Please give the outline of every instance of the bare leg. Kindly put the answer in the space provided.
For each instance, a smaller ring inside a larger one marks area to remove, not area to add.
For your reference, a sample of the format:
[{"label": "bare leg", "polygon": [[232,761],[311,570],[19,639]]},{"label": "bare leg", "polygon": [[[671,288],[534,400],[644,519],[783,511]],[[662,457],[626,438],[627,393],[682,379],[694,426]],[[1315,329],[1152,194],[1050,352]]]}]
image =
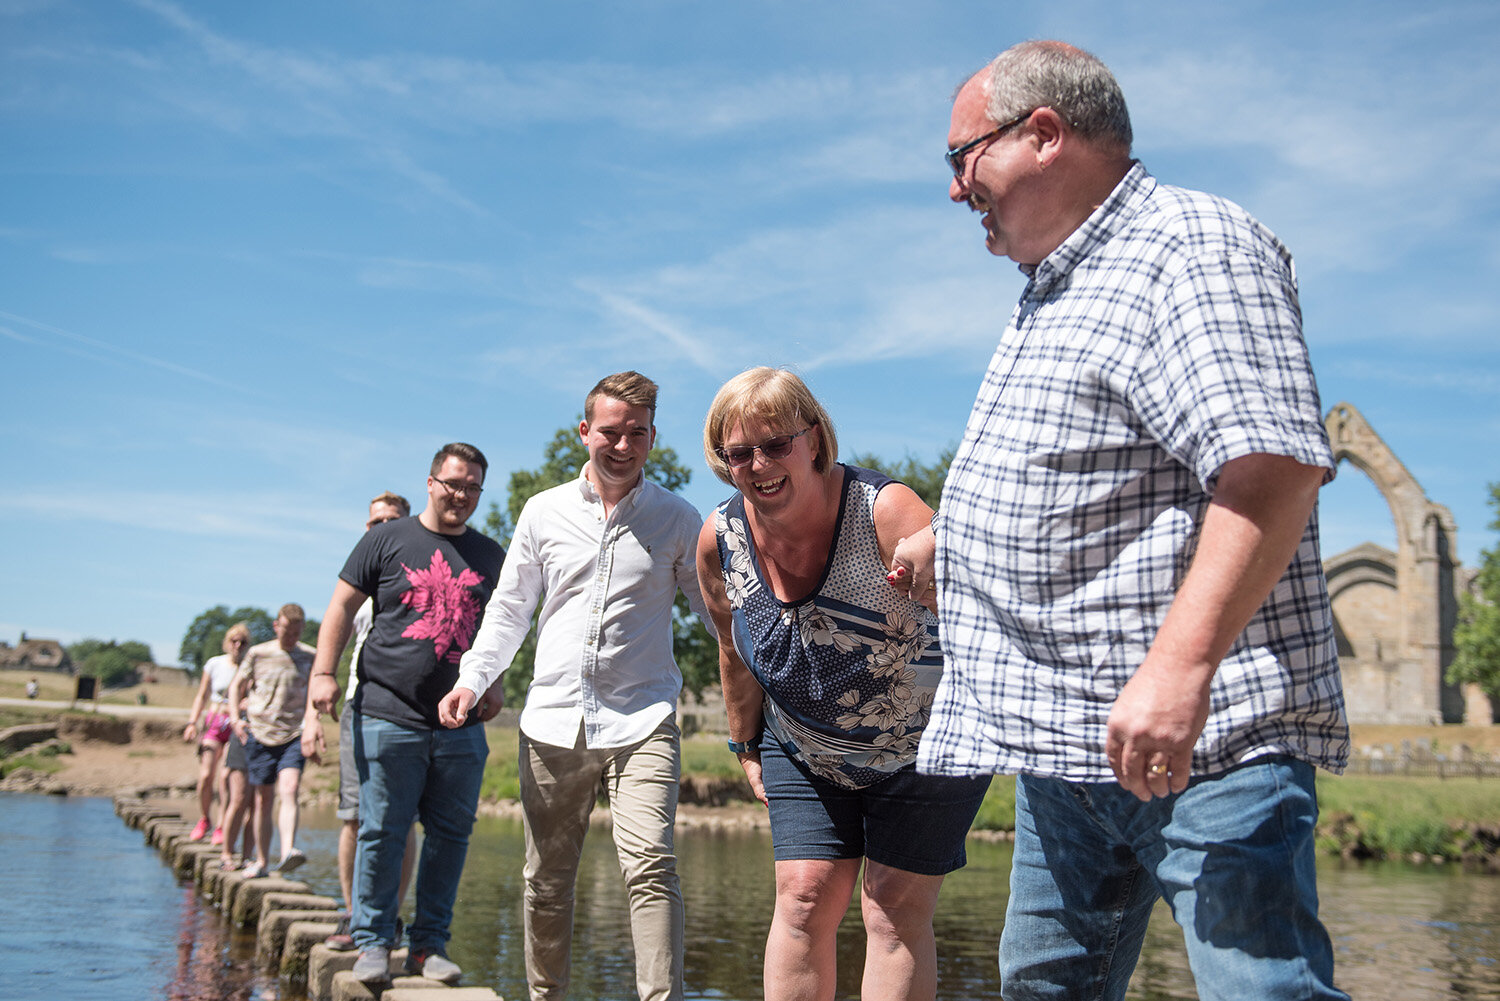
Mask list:
[{"label": "bare leg", "polygon": [[414,823],[409,829],[405,851],[402,862],[400,889],[398,895],[398,909],[402,906],[409,887],[418,856],[416,826]]},{"label": "bare leg", "polygon": [[284,861],[295,847],[295,838],[299,821],[299,806],[298,799],[302,769],[288,768],[277,773],[275,786],[279,802],[277,817],[277,828],[280,840],[280,859]]},{"label": "bare leg", "polygon": [[229,806],[231,800],[230,777],[232,770],[227,767],[227,752],[219,754],[219,764],[217,780],[219,796],[220,812],[217,826],[224,831],[227,837],[227,825]]},{"label": "bare leg", "polygon": [[248,825],[244,825],[247,801],[246,772],[225,768],[225,806],[222,822],[225,836],[221,846],[223,864],[227,869],[233,865],[235,848],[240,838],[242,824],[248,833]]},{"label": "bare leg", "polygon": [[212,821],[212,810],[215,792],[214,788],[220,745],[210,742],[204,742],[199,744],[199,772],[197,788],[201,815],[207,821]]},{"label": "bare leg", "polygon": [[254,802],[255,815],[253,824],[255,845],[254,852],[256,864],[263,867],[268,866],[273,817],[272,811],[276,789],[274,784],[253,786],[251,795]]},{"label": "bare leg", "polygon": [[343,822],[339,834],[337,856],[340,885],[346,909],[352,909],[353,892],[352,892],[354,860],[356,850],[359,821],[357,817]]},{"label": "bare leg", "polygon": [[932,921],[943,877],[915,874],[867,860],[862,885],[861,907],[867,938],[866,957],[861,996],[866,1001],[932,1001],[936,996],[937,960]]},{"label": "bare leg", "polygon": [[766,946],[764,969],[764,993],[766,1001],[832,1001],[836,991],[836,932],[850,902],[862,859],[838,860],[791,860],[775,862],[776,886],[775,910]]}]

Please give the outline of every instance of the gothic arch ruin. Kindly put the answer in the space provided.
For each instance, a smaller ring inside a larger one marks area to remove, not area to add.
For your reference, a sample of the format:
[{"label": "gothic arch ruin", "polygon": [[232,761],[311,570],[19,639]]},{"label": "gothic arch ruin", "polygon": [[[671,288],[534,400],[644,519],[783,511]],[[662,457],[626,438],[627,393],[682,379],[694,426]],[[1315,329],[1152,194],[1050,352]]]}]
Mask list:
[{"label": "gothic arch ruin", "polygon": [[1453,629],[1457,617],[1459,568],[1453,554],[1457,527],[1448,508],[1430,501],[1417,481],[1354,406],[1342,401],[1331,409],[1324,420],[1336,463],[1346,460],[1370,478],[1390,507],[1396,530],[1397,552],[1367,542],[1325,560],[1349,715],[1352,722],[1420,724],[1493,721],[1486,699],[1446,683],[1445,673],[1454,656]]}]

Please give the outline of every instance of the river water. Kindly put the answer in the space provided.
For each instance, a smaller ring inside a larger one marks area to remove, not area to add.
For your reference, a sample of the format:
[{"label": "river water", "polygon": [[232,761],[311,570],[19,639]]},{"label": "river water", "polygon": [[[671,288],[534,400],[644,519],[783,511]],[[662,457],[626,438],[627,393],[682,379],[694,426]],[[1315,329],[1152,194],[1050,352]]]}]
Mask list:
[{"label": "river water", "polygon": [[[229,931],[215,910],[204,907],[104,800],[0,793],[0,996],[10,1001],[142,999],[146,1001],[301,1001],[253,966],[253,938]],[[1401,863],[1354,864],[1328,860],[1319,867],[1323,914],[1335,942],[1340,986],[1360,999],[1500,999],[1500,879]],[[761,949],[773,899],[769,839],[763,832],[691,830],[679,833],[680,870],[688,908],[687,997],[735,1001],[759,998]],[[482,818],[476,828],[455,917],[450,954],[466,971],[465,983],[492,986],[506,998],[523,999],[526,993],[520,957],[522,837],[518,821]],[[969,866],[947,879],[939,907],[940,998],[997,999],[994,954],[1007,893],[1010,846],[971,841]],[[606,830],[592,831],[579,876],[573,999],[622,1001],[635,997],[626,907]],[[1158,908],[1129,996],[1149,1001],[1196,997],[1177,932],[1164,908]],[[312,859],[299,874],[318,892],[338,896],[333,861],[336,821],[328,811],[305,811],[302,843]],[[839,939],[840,997],[857,997],[862,946],[856,911],[845,923]]]}]

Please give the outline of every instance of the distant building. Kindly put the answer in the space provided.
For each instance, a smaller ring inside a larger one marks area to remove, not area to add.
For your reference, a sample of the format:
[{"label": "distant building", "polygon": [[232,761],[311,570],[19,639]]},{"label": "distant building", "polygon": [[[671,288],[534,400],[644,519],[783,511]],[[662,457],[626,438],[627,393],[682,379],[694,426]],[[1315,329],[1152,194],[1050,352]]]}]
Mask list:
[{"label": "distant building", "polygon": [[48,639],[26,639],[24,632],[21,639],[15,647],[0,641],[0,669],[35,671],[44,671],[71,675],[75,673],[75,668],[64,647],[59,641]]},{"label": "distant building", "polygon": [[160,665],[150,662],[141,662],[134,665],[142,683],[153,684],[182,685],[190,686],[196,683],[195,679],[186,668],[179,666],[172,666]]}]

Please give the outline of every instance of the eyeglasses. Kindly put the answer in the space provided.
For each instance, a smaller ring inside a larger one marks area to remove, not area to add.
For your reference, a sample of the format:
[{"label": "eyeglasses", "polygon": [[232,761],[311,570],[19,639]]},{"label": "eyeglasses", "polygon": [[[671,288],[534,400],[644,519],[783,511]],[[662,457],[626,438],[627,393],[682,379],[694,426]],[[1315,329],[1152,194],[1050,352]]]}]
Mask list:
[{"label": "eyeglasses", "polygon": [[1039,108],[1033,108],[1025,113],[966,143],[946,151],[945,158],[953,172],[955,178],[961,180],[964,174],[966,163],[965,158],[967,153],[979,146],[997,137],[1006,131],[1026,121]]},{"label": "eyeglasses", "polygon": [[756,445],[735,446],[715,449],[716,453],[731,467],[743,467],[751,462],[757,449],[768,460],[778,460],[786,457],[792,450],[795,440],[808,433],[813,428],[810,426],[796,433],[773,436]]},{"label": "eyeglasses", "polygon": [[450,481],[432,477],[435,481],[442,485],[448,493],[457,496],[461,495],[476,498],[482,494],[483,486],[462,481]]}]

